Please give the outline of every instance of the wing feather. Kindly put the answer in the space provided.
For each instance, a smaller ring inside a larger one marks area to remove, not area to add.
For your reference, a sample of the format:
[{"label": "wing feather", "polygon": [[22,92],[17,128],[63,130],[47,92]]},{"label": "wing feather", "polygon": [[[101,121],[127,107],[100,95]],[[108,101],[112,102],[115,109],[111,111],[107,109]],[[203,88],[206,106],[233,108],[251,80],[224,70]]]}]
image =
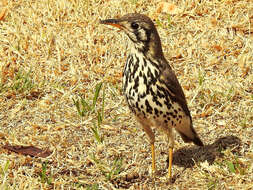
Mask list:
[{"label": "wing feather", "polygon": [[[185,142],[191,142],[191,141],[195,144],[199,146],[203,146],[203,144],[193,127],[192,122],[192,118],[189,110],[187,104],[186,98],[182,88],[173,70],[169,67],[168,67],[162,72],[161,76],[161,80],[165,85],[167,88],[168,93],[170,97],[170,98],[173,102],[177,102],[181,107],[185,113],[190,119],[190,125],[188,126],[186,126],[186,128],[179,131],[180,130],[177,130],[184,141]],[[191,137],[188,136],[186,131],[189,131],[189,127],[192,133]],[[185,133],[184,131],[185,129]]]}]

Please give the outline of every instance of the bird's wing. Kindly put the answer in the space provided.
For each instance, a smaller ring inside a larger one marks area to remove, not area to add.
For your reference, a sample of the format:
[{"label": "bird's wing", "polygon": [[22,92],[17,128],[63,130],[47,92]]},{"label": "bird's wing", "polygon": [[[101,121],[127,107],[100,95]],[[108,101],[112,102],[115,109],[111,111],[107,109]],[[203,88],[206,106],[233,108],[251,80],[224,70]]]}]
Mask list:
[{"label": "bird's wing", "polygon": [[181,106],[185,113],[185,114],[191,118],[191,115],[187,105],[186,99],[183,91],[181,85],[180,85],[178,80],[174,72],[171,68],[166,68],[162,73],[161,78],[163,82],[166,86],[169,93],[170,99],[175,102],[176,102]]},{"label": "bird's wing", "polygon": [[188,108],[185,96],[181,86],[173,70],[169,67],[167,67],[162,73],[160,78],[167,88],[167,90],[171,100],[174,102],[177,102],[181,107],[185,113],[189,118],[190,119],[190,123],[187,125],[183,126],[178,129],[176,127],[176,129],[179,133],[184,141],[185,142],[191,142],[191,141],[195,144],[199,146],[203,146],[203,144],[193,127],[192,122],[192,120],[190,112]]}]

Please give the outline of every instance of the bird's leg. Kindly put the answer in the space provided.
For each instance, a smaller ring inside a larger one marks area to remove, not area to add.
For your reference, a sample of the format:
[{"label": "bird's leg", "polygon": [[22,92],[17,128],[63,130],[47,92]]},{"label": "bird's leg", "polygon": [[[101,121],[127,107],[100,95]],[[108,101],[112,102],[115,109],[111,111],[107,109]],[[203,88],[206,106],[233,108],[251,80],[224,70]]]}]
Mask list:
[{"label": "bird's leg", "polygon": [[152,172],[154,175],[156,171],[155,156],[155,147],[154,142],[155,144],[155,136],[150,126],[143,120],[137,117],[136,117],[139,122],[141,123],[142,127],[146,133],[148,135],[151,146],[152,160]]},{"label": "bird's leg", "polygon": [[173,148],[169,147],[169,162],[168,175],[169,180],[171,177],[172,164],[173,154]]},{"label": "bird's leg", "polygon": [[156,170],[155,159],[155,147],[153,142],[151,145],[152,159],[152,171],[154,174]]},{"label": "bird's leg", "polygon": [[147,135],[148,135],[151,146],[152,160],[152,172],[154,175],[156,171],[155,156],[155,144],[154,146],[155,140],[155,136],[152,130],[149,126],[145,125],[142,125],[143,128]]},{"label": "bird's leg", "polygon": [[169,148],[169,160],[168,175],[169,179],[171,179],[172,164],[173,156],[174,141],[174,137],[172,129],[170,127],[170,129],[167,134],[168,138]]}]

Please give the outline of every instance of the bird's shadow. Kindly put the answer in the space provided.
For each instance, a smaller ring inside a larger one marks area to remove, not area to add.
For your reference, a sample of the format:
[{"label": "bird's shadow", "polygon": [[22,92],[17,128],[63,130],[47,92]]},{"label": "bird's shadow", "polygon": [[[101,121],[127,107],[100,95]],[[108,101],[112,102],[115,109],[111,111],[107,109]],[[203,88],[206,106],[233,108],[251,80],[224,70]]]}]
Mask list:
[{"label": "bird's shadow", "polygon": [[[176,150],[173,154],[173,165],[175,165],[186,168],[192,168],[195,164],[195,163],[207,161],[209,164],[213,164],[213,161],[214,163],[216,157],[222,157],[223,155],[222,151],[228,148],[230,148],[231,149],[233,153],[238,153],[239,155],[239,148],[241,144],[241,140],[238,137],[234,136],[226,136],[218,139],[212,144],[203,146],[203,147],[194,146],[186,147]],[[178,176],[173,176],[174,180],[174,181],[180,176],[176,175]],[[167,161],[167,165],[169,161],[169,159],[168,158]]]}]

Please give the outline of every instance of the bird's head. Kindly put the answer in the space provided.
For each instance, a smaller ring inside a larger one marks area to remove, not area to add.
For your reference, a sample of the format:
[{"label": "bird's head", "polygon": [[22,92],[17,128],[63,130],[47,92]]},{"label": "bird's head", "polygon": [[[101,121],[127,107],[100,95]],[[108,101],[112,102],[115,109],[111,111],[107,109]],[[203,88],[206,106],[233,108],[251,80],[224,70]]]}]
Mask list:
[{"label": "bird's head", "polygon": [[100,21],[101,24],[104,24],[111,25],[118,28],[126,33],[131,41],[132,41],[136,50],[142,53],[147,55],[151,55],[153,57],[161,56],[163,55],[161,46],[161,42],[157,31],[154,24],[150,18],[144,15],[135,13],[131,13],[131,14],[124,15],[124,16],[118,19],[108,19]]}]

